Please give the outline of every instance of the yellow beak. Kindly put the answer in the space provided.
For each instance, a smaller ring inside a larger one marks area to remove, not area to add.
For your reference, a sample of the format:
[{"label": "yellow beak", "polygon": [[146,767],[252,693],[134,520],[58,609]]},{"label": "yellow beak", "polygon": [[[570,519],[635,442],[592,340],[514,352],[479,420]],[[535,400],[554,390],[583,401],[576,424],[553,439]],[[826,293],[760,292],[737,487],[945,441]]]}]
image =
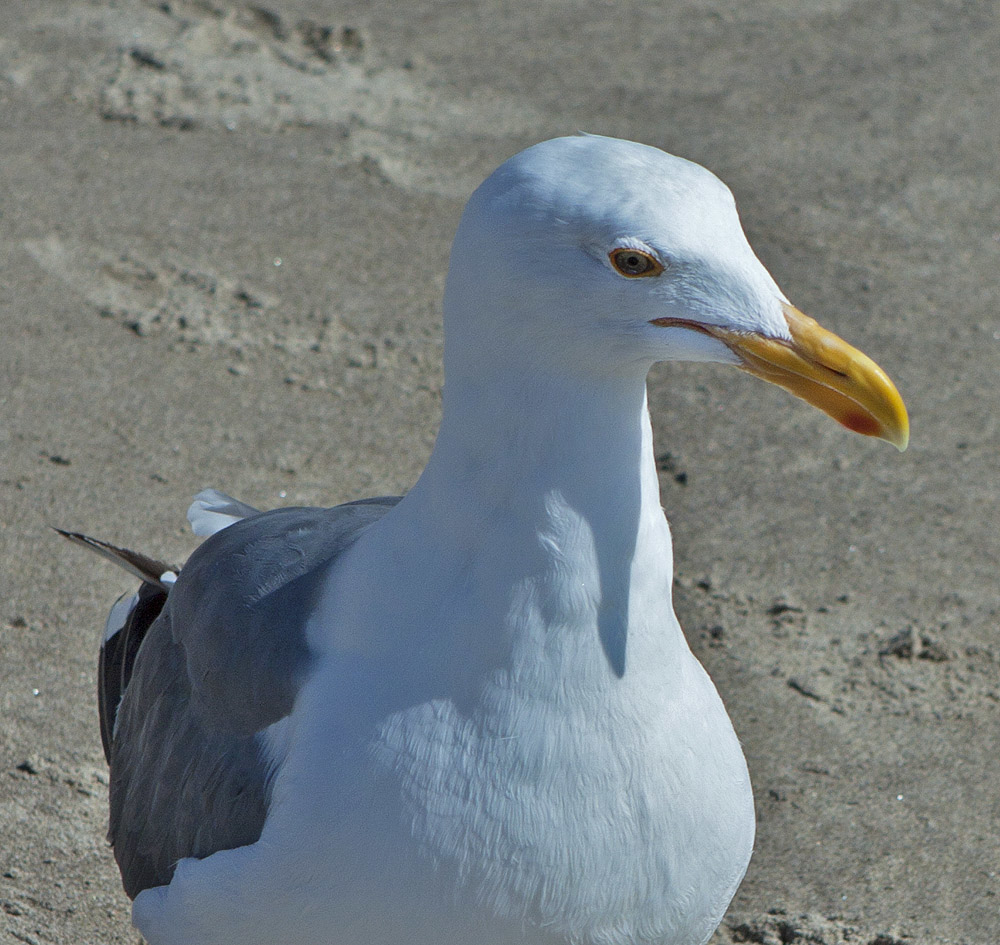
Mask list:
[{"label": "yellow beak", "polygon": [[651,324],[678,325],[702,331],[720,340],[737,355],[744,370],[782,387],[826,413],[852,431],[886,440],[902,451],[908,445],[909,427],[907,411],[900,395],[890,379],[876,363],[788,303],[783,305],[784,315],[790,329],[791,341],[671,318],[657,319]]}]

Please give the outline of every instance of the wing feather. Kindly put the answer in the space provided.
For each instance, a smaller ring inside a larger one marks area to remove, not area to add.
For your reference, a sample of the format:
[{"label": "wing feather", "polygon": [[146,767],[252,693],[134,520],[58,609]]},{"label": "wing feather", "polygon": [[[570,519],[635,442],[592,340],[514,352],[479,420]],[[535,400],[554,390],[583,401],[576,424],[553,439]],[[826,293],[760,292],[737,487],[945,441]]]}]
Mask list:
[{"label": "wing feather", "polygon": [[[338,556],[399,500],[397,496],[371,499],[327,509],[288,508],[259,513],[225,496],[201,493],[207,507],[197,514],[224,516],[229,519],[194,552],[173,583],[155,584],[149,579],[161,563],[141,556],[143,585],[131,601],[115,605],[102,648],[99,670],[102,735],[111,770],[109,836],[128,896],[170,881],[176,861],[256,842],[262,830],[270,798],[271,763],[262,751],[262,731],[288,715],[311,662],[304,627],[312,606]],[[73,533],[66,536],[123,564],[123,550]],[[125,560],[134,564],[134,553],[125,552]]]}]

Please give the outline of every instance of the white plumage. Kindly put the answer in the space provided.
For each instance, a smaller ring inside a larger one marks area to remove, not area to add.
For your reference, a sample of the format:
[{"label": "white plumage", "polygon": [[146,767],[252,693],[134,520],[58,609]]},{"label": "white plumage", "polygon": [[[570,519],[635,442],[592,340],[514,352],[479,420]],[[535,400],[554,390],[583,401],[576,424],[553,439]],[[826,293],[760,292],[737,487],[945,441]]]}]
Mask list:
[{"label": "white plumage", "polygon": [[[730,192],[707,170],[649,147],[585,135],[543,143],[507,161],[471,198],[454,243],[445,298],[445,388],[442,426],[431,459],[416,486],[396,505],[380,506],[335,554],[303,559],[308,589],[281,606],[283,627],[309,657],[282,668],[276,689],[293,680],[291,710],[275,711],[254,738],[267,772],[266,820],[256,843],[180,860],[169,884],[143,889],[134,902],[134,921],[152,945],[625,945],[700,945],[712,934],[745,872],[754,840],[754,807],[746,765],[720,697],[685,642],[671,605],[672,555],[669,528],[661,510],[644,381],[652,363],[662,360],[720,361],[744,367],[794,391],[854,429],[905,444],[905,412],[892,385],[872,363],[792,308],[745,241]],[[248,507],[211,493],[193,506],[193,524],[207,539],[202,563],[241,535],[266,586],[271,554],[288,565]],[[180,734],[153,745],[138,721],[154,694],[134,692],[122,701],[120,791],[149,753],[188,750]],[[229,671],[225,657],[200,657],[201,637],[184,640],[192,704],[201,731],[216,724],[198,687]],[[243,590],[183,569],[167,604],[168,621],[196,606],[195,589],[214,607]],[[270,669],[262,665],[246,684],[266,688]]]}]

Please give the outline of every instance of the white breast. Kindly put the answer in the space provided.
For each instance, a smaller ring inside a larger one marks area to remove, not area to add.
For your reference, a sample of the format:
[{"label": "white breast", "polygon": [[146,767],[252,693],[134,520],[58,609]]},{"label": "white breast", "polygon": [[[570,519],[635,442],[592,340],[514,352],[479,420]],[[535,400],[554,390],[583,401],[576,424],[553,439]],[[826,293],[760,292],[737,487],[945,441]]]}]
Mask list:
[{"label": "white breast", "polygon": [[[275,788],[275,818],[283,798],[293,799],[301,830],[303,796],[312,796],[330,830],[324,837],[301,838],[316,860],[311,875],[343,874],[346,847],[356,880],[329,895],[370,902],[369,916],[387,945],[417,944],[422,927],[435,945],[494,945],[502,941],[652,942],[681,945],[701,942],[712,933],[745,870],[753,844],[754,814],[747,771],[736,737],[712,683],[687,648],[671,608],[669,532],[658,507],[643,520],[626,587],[628,601],[609,602],[603,591],[597,543],[586,522],[554,492],[546,496],[544,523],[527,546],[516,522],[503,525],[523,551],[514,565],[505,561],[501,534],[489,536],[497,554],[469,562],[424,560],[404,572],[379,540],[349,559],[336,587],[338,623],[321,669],[302,693],[296,715],[303,720]],[[600,635],[601,611],[611,608],[629,613],[626,672],[614,673]],[[403,587],[411,608],[394,614],[392,600],[351,599],[351,572],[367,574],[369,586]],[[502,615],[495,627],[475,622],[477,613]],[[371,568],[397,568],[372,580]],[[445,566],[453,580],[437,580]]]}]

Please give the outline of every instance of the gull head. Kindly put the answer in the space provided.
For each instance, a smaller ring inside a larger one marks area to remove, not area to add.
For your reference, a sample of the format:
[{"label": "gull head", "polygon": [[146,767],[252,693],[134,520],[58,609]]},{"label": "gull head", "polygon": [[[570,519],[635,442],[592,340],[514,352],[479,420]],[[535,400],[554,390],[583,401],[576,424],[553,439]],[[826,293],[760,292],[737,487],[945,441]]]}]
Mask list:
[{"label": "gull head", "polygon": [[733,196],[725,184],[705,168],[644,144],[583,134],[542,142],[505,161],[473,194],[464,211],[452,249],[445,299],[446,371],[484,379],[501,371],[516,378],[517,372],[546,371],[580,379],[642,374],[657,360],[727,362],[785,388],[858,433],[884,438],[903,450],[909,437],[904,403],[890,380],[874,362],[792,306],[753,252],[743,232]]}]

